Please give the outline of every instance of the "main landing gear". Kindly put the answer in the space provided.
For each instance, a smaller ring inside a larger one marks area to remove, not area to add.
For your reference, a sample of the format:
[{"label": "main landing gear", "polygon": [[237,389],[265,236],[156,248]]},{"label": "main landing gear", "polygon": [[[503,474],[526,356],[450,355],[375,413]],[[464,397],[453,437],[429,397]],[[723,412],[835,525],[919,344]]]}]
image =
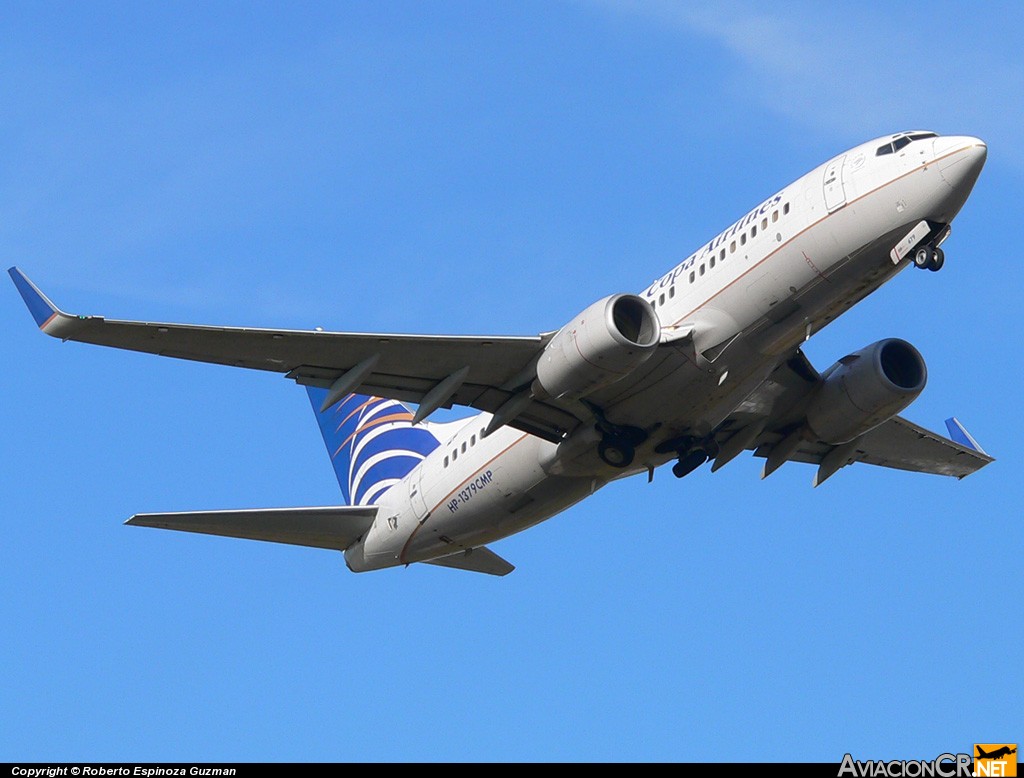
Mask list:
[{"label": "main landing gear", "polygon": [[641,428],[627,425],[620,425],[610,422],[599,407],[591,403],[584,401],[594,414],[597,420],[595,427],[602,437],[597,447],[597,452],[601,460],[610,466],[621,469],[629,467],[634,461],[636,447],[646,441],[649,436],[649,432]]},{"label": "main landing gear", "polygon": [[678,461],[673,465],[672,470],[673,475],[678,478],[682,478],[697,469],[709,459],[708,453],[702,449],[696,449],[680,457]]},{"label": "main landing gear", "polygon": [[635,448],[639,441],[634,442],[631,438],[606,434],[598,444],[597,451],[601,460],[612,467],[625,468],[632,464],[635,456]]},{"label": "main landing gear", "polygon": [[700,467],[712,457],[717,454],[717,448],[712,437],[709,441],[701,441],[689,435],[662,442],[654,450],[662,454],[675,451],[679,460],[672,466],[672,472],[675,477],[682,478]]},{"label": "main landing gear", "polygon": [[914,265],[918,268],[933,271],[937,271],[941,269],[944,263],[944,253],[942,249],[931,244],[925,244],[914,251],[913,259]]}]

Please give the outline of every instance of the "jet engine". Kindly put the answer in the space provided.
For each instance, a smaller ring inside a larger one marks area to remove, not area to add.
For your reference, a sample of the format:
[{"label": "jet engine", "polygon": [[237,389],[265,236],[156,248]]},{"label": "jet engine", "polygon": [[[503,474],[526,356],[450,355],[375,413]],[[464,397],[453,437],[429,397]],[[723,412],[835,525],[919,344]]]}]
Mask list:
[{"label": "jet engine", "polygon": [[536,397],[580,398],[623,378],[644,363],[653,353],[660,339],[660,323],[652,306],[641,297],[629,294],[611,295],[592,304],[555,334],[542,353],[538,362],[533,392]]},{"label": "jet engine", "polygon": [[807,409],[807,424],[820,440],[835,445],[847,442],[872,429],[898,413],[916,399],[925,386],[927,378],[926,364],[915,347],[901,339],[884,339],[841,359],[823,374],[823,382]]}]

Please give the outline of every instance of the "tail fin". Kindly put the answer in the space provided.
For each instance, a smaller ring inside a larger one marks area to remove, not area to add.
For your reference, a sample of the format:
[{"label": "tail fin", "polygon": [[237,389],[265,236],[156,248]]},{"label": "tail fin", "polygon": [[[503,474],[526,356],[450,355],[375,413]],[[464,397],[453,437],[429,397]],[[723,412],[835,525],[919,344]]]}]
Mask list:
[{"label": "tail fin", "polygon": [[307,386],[307,392],[346,502],[351,505],[372,505],[392,486],[404,477],[430,453],[440,445],[436,437],[422,426],[412,426],[413,414],[402,404],[397,401],[356,394],[349,395],[324,412],[319,410],[327,395],[328,390]]}]

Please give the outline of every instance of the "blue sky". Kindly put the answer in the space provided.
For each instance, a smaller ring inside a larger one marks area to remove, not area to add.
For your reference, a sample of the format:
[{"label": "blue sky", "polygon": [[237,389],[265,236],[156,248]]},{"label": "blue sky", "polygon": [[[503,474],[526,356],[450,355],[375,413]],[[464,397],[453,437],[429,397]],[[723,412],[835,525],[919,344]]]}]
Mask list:
[{"label": "blue sky", "polygon": [[929,757],[980,742],[1021,741],[1021,452],[1019,314],[1022,284],[1018,227],[1024,165],[1023,7],[1013,3],[718,4],[699,13],[671,2],[417,3],[275,3],[8,5],[0,29],[0,250],[68,310],[121,318],[345,330],[530,334],[554,328],[606,293],[638,291],[771,192],[849,146],[906,127],[979,135],[990,143],[989,162],[949,241],[942,273],[906,272],[807,344],[818,367],[884,336],[906,337],[928,360],[930,385],[905,415],[934,429],[955,412],[999,462],[963,482],[854,466],[812,491],[812,468],[792,464],[760,482],[760,461],[745,456],[719,472],[621,482],[549,522],[494,547],[519,568],[504,580],[421,566],[356,576],[331,552],[121,527],[133,512],[337,503],[338,490],[303,391],[280,377],[55,342],[36,332],[12,285],[1,295],[4,543],[0,544],[0,760],[720,760],[821,760]]}]

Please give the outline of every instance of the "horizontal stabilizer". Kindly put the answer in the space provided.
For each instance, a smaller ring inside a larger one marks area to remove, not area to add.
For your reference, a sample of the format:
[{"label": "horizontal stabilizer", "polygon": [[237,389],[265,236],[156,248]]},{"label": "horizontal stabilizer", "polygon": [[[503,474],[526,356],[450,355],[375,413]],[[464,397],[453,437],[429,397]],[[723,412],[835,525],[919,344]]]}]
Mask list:
[{"label": "horizontal stabilizer", "polygon": [[339,506],[335,507],[314,507],[137,514],[126,521],[128,525],[159,528],[330,549],[344,550],[369,529],[377,513],[376,506]]},{"label": "horizontal stabilizer", "polygon": [[515,567],[483,545],[476,548],[464,550],[455,554],[431,560],[426,563],[430,564],[499,576],[504,576],[513,571]]}]

